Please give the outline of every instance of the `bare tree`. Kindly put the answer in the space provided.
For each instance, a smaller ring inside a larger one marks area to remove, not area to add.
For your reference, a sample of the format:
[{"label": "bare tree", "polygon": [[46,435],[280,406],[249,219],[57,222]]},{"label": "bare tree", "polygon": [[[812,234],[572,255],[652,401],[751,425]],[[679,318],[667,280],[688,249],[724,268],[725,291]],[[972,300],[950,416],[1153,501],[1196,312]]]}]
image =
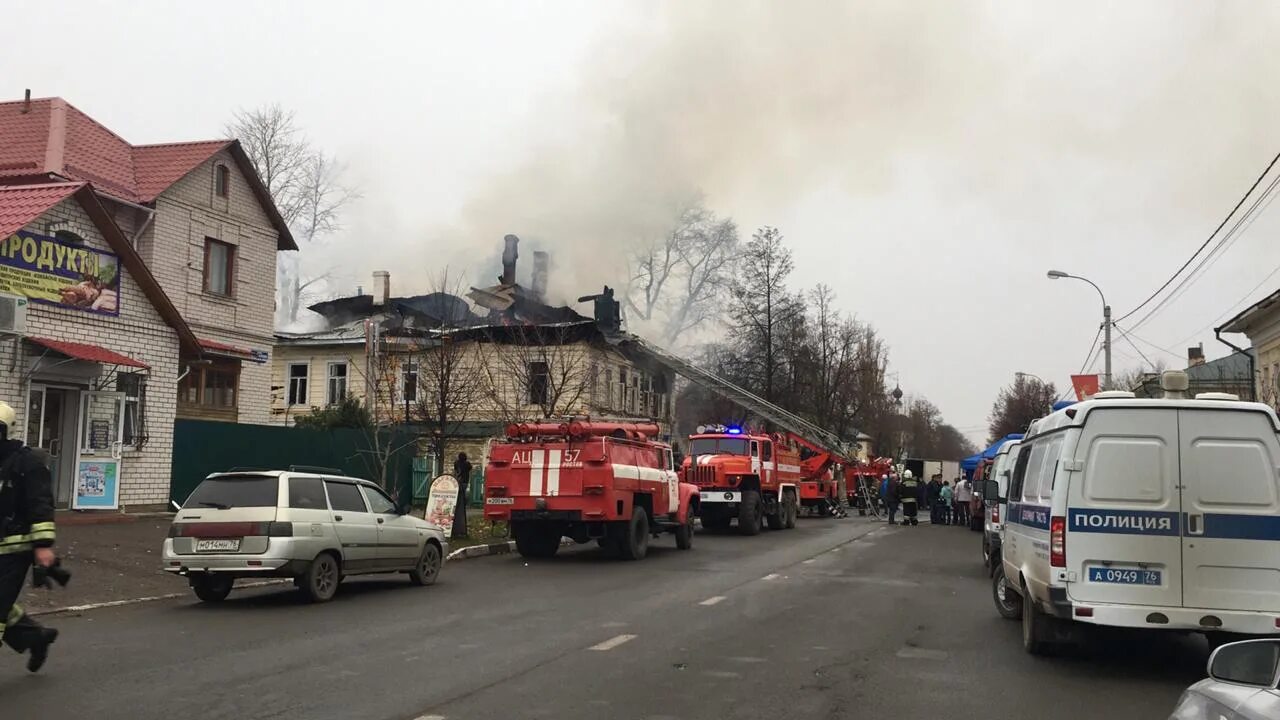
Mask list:
[{"label": "bare tree", "polygon": [[803,301],[787,289],[786,281],[794,267],[790,251],[777,228],[764,225],[754,234],[745,251],[740,273],[734,278],[730,291],[733,301],[728,312],[735,334],[734,344],[738,351],[739,361],[765,400],[776,400],[782,365],[780,333],[790,319],[803,312]]},{"label": "bare tree", "polygon": [[[445,307],[441,324],[433,333],[430,345],[409,361],[413,363],[405,374],[405,392],[413,395],[411,415],[425,424],[429,434],[429,444],[440,468],[446,468],[449,442],[457,437],[464,423],[473,418],[473,412],[484,391],[483,377],[477,367],[480,361],[477,343],[460,335],[463,322],[449,307]],[[458,297],[467,288],[462,277],[451,278],[447,267],[440,273],[435,291],[438,296]],[[417,384],[410,389],[410,382]]]},{"label": "bare tree", "polygon": [[526,419],[532,407],[543,418],[561,417],[579,412],[589,403],[595,390],[599,370],[594,351],[586,342],[577,338],[573,328],[523,325],[496,330],[490,335],[494,345],[491,355],[496,367],[486,369],[486,389],[488,396],[506,421]]},{"label": "bare tree", "polygon": [[992,442],[1009,434],[1025,432],[1031,422],[1048,414],[1058,394],[1053,383],[1045,384],[1028,375],[1018,374],[1012,384],[1002,389],[993,405],[989,421],[989,434]]},{"label": "bare tree", "polygon": [[[304,245],[311,245],[325,236],[341,229],[340,216],[347,206],[359,197],[359,193],[341,180],[345,167],[334,158],[315,148],[296,125],[294,113],[275,104],[254,109],[237,111],[223,131],[230,136],[238,139],[271,196],[281,216]],[[330,271],[305,273],[300,258],[282,256],[277,271],[279,291],[278,320],[289,323],[296,322],[303,300],[311,296],[309,292],[329,278]]]},{"label": "bare tree", "polygon": [[657,241],[641,244],[630,260],[631,275],[626,298],[627,307],[632,317],[654,328],[661,335],[658,339],[662,344],[670,346],[678,343],[690,332],[719,317],[721,300],[725,297],[730,282],[730,270],[737,256],[738,236],[736,224],[729,218],[718,218],[698,200],[680,209],[672,227]]}]

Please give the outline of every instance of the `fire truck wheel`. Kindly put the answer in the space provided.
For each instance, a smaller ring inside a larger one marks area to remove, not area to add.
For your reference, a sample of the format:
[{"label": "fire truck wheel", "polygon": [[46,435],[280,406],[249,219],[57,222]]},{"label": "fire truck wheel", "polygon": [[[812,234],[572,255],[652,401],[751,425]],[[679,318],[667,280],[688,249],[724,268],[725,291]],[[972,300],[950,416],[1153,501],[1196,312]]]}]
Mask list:
[{"label": "fire truck wheel", "polygon": [[768,528],[772,531],[781,530],[785,528],[785,521],[786,509],[785,500],[777,505],[777,512],[773,514],[766,514],[765,518]]},{"label": "fire truck wheel", "polygon": [[789,492],[785,496],[784,502],[785,520],[784,525],[785,529],[793,529],[796,527],[799,509],[794,493]]},{"label": "fire truck wheel", "polygon": [[758,491],[743,491],[742,500],[739,506],[738,526],[740,534],[750,536],[759,534],[761,530],[763,508],[760,496]]},{"label": "fire truck wheel", "polygon": [[675,535],[677,548],[681,550],[688,550],[692,548],[694,532],[694,512],[691,507],[687,516],[687,522],[678,526],[674,533]]},{"label": "fire truck wheel", "polygon": [[516,544],[518,553],[525,558],[549,558],[554,556],[560,547],[560,534],[553,529],[526,526],[519,529],[516,534]]},{"label": "fire truck wheel", "polygon": [[621,555],[624,560],[639,560],[645,558],[649,542],[649,525],[647,513],[642,507],[634,507],[631,519],[626,528],[626,536],[620,545]]}]

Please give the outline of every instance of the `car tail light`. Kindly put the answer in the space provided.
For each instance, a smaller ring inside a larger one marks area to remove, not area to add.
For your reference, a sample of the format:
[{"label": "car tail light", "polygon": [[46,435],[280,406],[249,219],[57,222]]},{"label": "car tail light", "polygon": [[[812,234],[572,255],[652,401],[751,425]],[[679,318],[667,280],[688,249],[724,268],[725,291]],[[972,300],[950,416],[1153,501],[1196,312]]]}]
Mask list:
[{"label": "car tail light", "polygon": [[997,524],[1001,522],[1000,517],[1000,505],[997,503],[993,503],[991,511],[991,520],[993,524]]},{"label": "car tail light", "polygon": [[175,523],[171,523],[170,527],[167,534],[167,537],[172,538],[181,537],[182,535],[181,529],[179,525]]},{"label": "car tail light", "polygon": [[1065,534],[1066,526],[1065,517],[1061,516],[1053,516],[1050,520],[1050,563],[1052,567],[1066,567],[1065,552]]},{"label": "car tail light", "polygon": [[1094,617],[1094,612],[1093,608],[1089,607],[1075,607],[1074,612],[1075,616],[1080,617]]}]

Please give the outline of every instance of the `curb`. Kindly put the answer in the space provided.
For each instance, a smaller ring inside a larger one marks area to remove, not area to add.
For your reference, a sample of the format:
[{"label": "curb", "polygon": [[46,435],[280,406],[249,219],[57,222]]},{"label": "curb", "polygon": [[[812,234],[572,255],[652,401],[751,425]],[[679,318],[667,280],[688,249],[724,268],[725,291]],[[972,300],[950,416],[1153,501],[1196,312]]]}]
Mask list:
[{"label": "curb", "polygon": [[[465,547],[452,551],[446,559],[450,562],[494,555],[510,554],[516,552],[516,541],[501,541],[485,544]],[[564,537],[561,542],[561,547],[576,544],[573,540]]]},{"label": "curb", "polygon": [[[187,597],[190,592],[181,592],[123,600],[109,601],[35,611],[28,613],[32,617],[56,615],[123,606]],[[235,590],[248,589],[275,585],[290,582],[287,578],[276,580],[267,580],[235,585]]]}]

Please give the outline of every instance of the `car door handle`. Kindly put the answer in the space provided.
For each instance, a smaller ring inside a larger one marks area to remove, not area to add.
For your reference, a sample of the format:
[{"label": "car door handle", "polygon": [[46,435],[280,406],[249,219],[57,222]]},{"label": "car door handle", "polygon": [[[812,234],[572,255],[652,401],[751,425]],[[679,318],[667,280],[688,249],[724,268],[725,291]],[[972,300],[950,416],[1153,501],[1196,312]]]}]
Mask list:
[{"label": "car door handle", "polygon": [[384,518],[379,517],[378,519],[377,517],[377,523],[379,524],[383,524],[384,522]]},{"label": "car door handle", "polygon": [[334,518],[335,521],[340,522],[343,520],[343,517],[339,515],[335,515]]},{"label": "car door handle", "polygon": [[1204,518],[1203,514],[1197,513],[1189,513],[1187,516],[1187,535],[1198,536],[1204,534]]}]

